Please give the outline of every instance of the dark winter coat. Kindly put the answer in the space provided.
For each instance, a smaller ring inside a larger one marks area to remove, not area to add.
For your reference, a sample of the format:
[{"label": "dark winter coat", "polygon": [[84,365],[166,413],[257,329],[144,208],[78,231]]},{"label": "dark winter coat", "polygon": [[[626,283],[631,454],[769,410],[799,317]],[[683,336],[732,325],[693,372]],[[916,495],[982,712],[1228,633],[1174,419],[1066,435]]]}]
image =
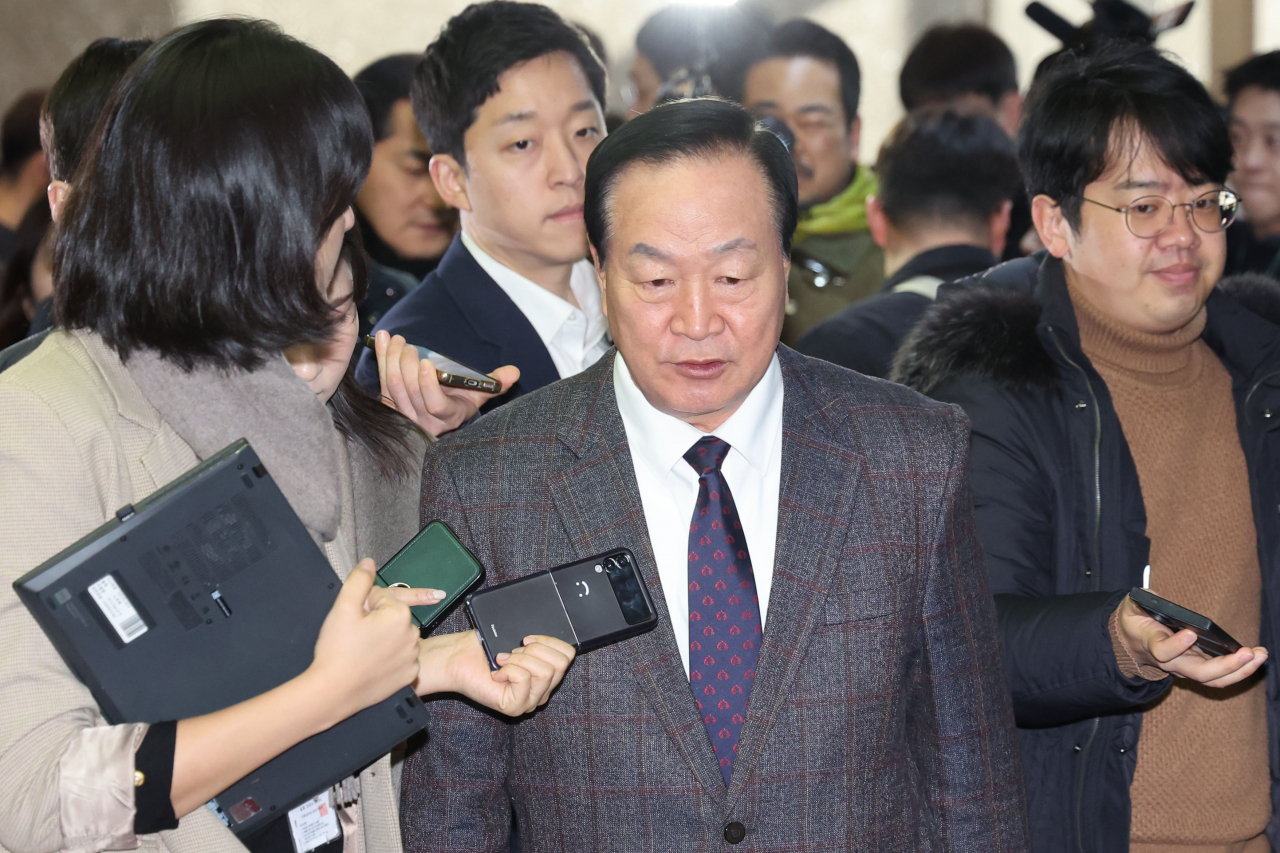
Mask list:
[{"label": "dark winter coat", "polygon": [[[1171,679],[1152,682],[1121,675],[1106,628],[1109,616],[1129,589],[1139,585],[1149,556],[1145,510],[1137,472],[1105,383],[1083,353],[1061,263],[1044,254],[1010,262],[952,286],[927,313],[899,354],[894,377],[922,392],[963,406],[972,421],[973,493],[978,530],[997,607],[1007,676],[1015,705],[1036,852],[1128,851],[1130,823],[1129,787],[1135,771],[1143,706],[1166,691]],[[1217,288],[1210,296],[1204,338],[1232,375],[1239,433],[1249,472],[1264,589],[1262,643],[1271,649],[1280,635],[1280,608],[1276,595],[1280,565],[1280,324],[1280,298],[1275,290],[1256,288],[1230,295]],[[1280,773],[1280,684],[1274,664],[1266,670],[1272,777]],[[1275,844],[1280,811],[1273,785],[1273,820],[1267,832]],[[1197,807],[1192,789],[1186,805]]]}]

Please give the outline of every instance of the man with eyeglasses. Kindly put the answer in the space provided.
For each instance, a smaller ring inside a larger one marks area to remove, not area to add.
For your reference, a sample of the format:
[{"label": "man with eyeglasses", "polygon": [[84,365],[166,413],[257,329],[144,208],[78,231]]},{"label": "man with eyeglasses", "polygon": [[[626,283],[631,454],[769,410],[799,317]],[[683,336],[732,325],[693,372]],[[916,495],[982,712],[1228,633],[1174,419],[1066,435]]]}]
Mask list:
[{"label": "man with eyeglasses", "polygon": [[[1032,199],[1033,220],[1046,251],[959,283],[930,309],[898,355],[895,377],[936,398],[961,404],[972,421],[973,494],[976,522],[999,615],[1002,646],[1019,732],[1035,851],[1265,851],[1277,826],[1273,780],[1280,777],[1276,667],[1260,671],[1280,621],[1280,329],[1217,287],[1237,199],[1223,187],[1232,165],[1232,143],[1219,109],[1198,81],[1156,51],[1127,45],[1061,61],[1031,89],[1019,135],[1019,159]],[[1214,620],[1243,646],[1233,654],[1210,658],[1193,646],[1195,632],[1169,630],[1142,611],[1127,594],[1149,575],[1151,591]]]}]

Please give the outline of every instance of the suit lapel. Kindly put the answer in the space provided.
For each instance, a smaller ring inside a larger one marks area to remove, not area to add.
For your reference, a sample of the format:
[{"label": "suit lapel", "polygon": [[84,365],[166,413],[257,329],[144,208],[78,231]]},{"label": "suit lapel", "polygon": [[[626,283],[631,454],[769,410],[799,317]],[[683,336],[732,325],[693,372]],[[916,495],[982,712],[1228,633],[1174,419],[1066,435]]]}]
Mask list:
[{"label": "suit lapel", "polygon": [[505,292],[484,270],[469,252],[458,234],[442,260],[438,272],[440,282],[481,339],[500,351],[499,365],[509,363],[521,368],[521,377],[517,385],[526,392],[557,381],[560,377],[551,356],[530,322]]},{"label": "suit lapel", "polygon": [[649,536],[625,433],[613,389],[613,350],[609,351],[592,370],[601,374],[593,398],[586,405],[586,418],[576,422],[565,419],[559,438],[576,454],[575,463],[551,481],[550,490],[555,508],[572,542],[575,554],[581,559],[625,544],[633,550],[659,618],[656,629],[627,641],[629,655],[634,661],[632,669],[641,686],[640,691],[653,706],[662,726],[709,795],[718,802],[725,796],[724,781],[696,706],[681,661]]},{"label": "suit lapel", "polygon": [[[842,454],[826,434],[825,402],[813,397],[797,368],[798,357],[783,347],[780,351],[784,380],[784,409],[778,533],[771,591],[757,670],[725,807],[730,812],[746,787],[748,777],[759,760],[801,666],[813,632],[822,621],[825,603],[844,543],[845,520],[852,511],[861,461],[851,454]],[[822,481],[821,473],[832,468],[833,460],[844,468],[835,481]],[[821,492],[820,499],[814,497],[815,489]]]}]

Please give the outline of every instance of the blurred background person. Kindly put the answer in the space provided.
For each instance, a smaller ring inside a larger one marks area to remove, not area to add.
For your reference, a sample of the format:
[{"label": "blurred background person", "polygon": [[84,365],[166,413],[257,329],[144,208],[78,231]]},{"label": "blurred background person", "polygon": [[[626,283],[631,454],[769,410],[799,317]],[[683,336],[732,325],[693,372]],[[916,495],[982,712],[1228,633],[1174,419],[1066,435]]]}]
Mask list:
[{"label": "blurred background person", "polygon": [[380,59],[356,74],[354,80],[368,110],[376,141],[369,175],[357,196],[356,215],[370,264],[370,292],[359,308],[361,335],[368,334],[385,313],[437,266],[458,228],[457,212],[442,200],[434,187],[429,170],[431,151],[414,118],[410,90],[413,72],[422,54],[399,54]]},{"label": "blurred background person", "polygon": [[19,96],[6,112],[0,124],[0,269],[5,265],[14,248],[17,228],[35,200],[45,193],[49,180],[49,173],[40,142],[40,110],[45,97],[45,90],[30,90]]},{"label": "blurred background person", "polygon": [[52,302],[53,288],[51,242],[51,218],[48,202],[40,197],[31,206],[16,230],[13,251],[0,277],[0,352],[0,370],[5,369],[4,354],[8,348],[31,335],[47,330],[52,324]]},{"label": "blurred background person", "polygon": [[[56,220],[98,118],[116,84],[135,60],[151,45],[151,41],[105,38],[94,41],[65,68],[45,97],[39,115],[39,138],[51,180],[47,191],[33,203],[18,230],[17,247],[0,285],[0,372],[36,349],[53,326],[52,307],[53,285],[51,264],[53,234],[52,222]],[[25,300],[31,301],[32,310],[26,308]],[[21,319],[27,320],[24,332]]]},{"label": "blurred background person", "polygon": [[746,73],[743,103],[752,113],[784,122],[793,139],[789,147],[796,167],[801,215],[794,240],[782,342],[792,346],[813,326],[847,306],[874,293],[883,279],[883,255],[867,231],[866,200],[877,189],[873,173],[857,163],[861,124],[858,116],[861,76],[856,56],[843,40],[816,23],[801,18],[780,24],[771,32],[766,50]]},{"label": "blurred background person", "polygon": [[103,37],[93,42],[64,69],[45,98],[39,116],[40,140],[51,179],[48,196],[55,222],[74,175],[79,166],[99,116],[115,86],[133,63],[153,43],[146,39],[127,40]]},{"label": "blurred background person", "polygon": [[1241,197],[1244,215],[1228,229],[1228,251],[1226,273],[1257,272],[1280,278],[1280,50],[1252,57],[1229,72],[1226,79],[1231,134],[1235,153],[1235,170],[1230,181]]},{"label": "blurred background person", "polygon": [[[936,25],[923,34],[908,54],[899,76],[899,93],[904,108],[909,111],[932,105],[945,105],[963,112],[973,112],[991,117],[1011,139],[1015,138],[1021,117],[1023,98],[1019,91],[1015,58],[1007,44],[987,27],[974,23]],[[1021,187],[1015,193],[1006,243],[997,254],[1006,260],[1022,256],[1039,245],[1023,246],[1023,238],[1033,231],[1029,201]]]},{"label": "blurred background person", "polygon": [[712,91],[697,91],[701,95],[713,94],[741,102],[743,78],[746,68],[763,53],[770,23],[764,14],[751,8],[736,5],[720,6],[678,4],[663,8],[649,17],[638,31],[635,41],[636,54],[629,69],[630,86],[624,93],[632,115],[643,113],[658,103],[665,84],[672,94],[676,94],[682,70],[696,76],[705,73]]},{"label": "blurred background person", "polygon": [[880,191],[866,200],[870,234],[884,252],[886,280],[878,294],[848,307],[809,331],[796,346],[799,351],[874,376],[887,378],[893,357],[903,339],[935,299],[939,285],[981,272],[996,264],[1008,230],[1012,196],[1020,189],[1020,177],[1012,139],[992,120],[982,115],[962,114],[945,107],[925,107],[904,118],[881,148],[876,164]]}]

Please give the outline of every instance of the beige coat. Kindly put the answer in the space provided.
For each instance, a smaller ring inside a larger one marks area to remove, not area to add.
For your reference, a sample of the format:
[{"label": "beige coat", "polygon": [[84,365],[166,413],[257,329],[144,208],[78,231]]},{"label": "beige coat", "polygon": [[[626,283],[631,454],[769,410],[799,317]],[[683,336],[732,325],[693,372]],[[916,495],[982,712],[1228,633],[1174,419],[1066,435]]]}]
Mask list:
[{"label": "beige coat", "polygon": [[[32,355],[0,376],[0,820],[0,853],[37,853],[115,849],[213,853],[245,850],[211,812],[201,807],[182,819],[177,829],[146,836],[133,836],[132,756],[145,733],[146,726],[107,726],[88,690],[77,681],[11,589],[15,579],[104,522],[119,508],[146,496],[198,463],[197,453],[157,411],[112,350],[93,334],[54,332]],[[323,547],[338,575],[345,577],[357,555],[382,563],[418,529],[417,481],[392,486],[379,475],[363,449],[349,444],[343,459],[341,526]],[[384,757],[361,774],[363,850],[398,853],[402,847],[389,757]]]}]

